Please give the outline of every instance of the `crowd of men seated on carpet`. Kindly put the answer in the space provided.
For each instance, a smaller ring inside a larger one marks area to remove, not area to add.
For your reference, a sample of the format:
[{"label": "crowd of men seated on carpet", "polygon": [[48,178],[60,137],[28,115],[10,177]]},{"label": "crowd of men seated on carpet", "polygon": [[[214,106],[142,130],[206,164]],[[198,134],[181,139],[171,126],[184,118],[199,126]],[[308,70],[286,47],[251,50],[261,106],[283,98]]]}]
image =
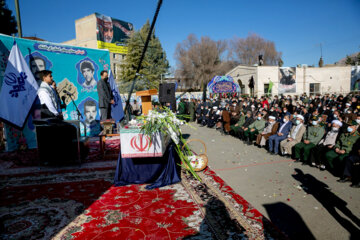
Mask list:
[{"label": "crowd of men seated on carpet", "polygon": [[305,94],[301,96],[285,96],[269,98],[265,97],[258,98],[254,97],[214,97],[203,101],[192,99],[189,103],[183,98],[179,104],[179,114],[190,114],[190,121],[195,121],[202,126],[219,129],[223,134],[228,134],[240,139],[249,145],[255,144],[258,148],[266,148],[270,154],[290,157],[295,160],[323,170],[327,169],[337,176],[342,177],[337,181],[342,182],[352,181],[351,187],[360,188],[360,136],[359,132],[360,116],[360,95],[354,95],[318,95],[309,97]]}]

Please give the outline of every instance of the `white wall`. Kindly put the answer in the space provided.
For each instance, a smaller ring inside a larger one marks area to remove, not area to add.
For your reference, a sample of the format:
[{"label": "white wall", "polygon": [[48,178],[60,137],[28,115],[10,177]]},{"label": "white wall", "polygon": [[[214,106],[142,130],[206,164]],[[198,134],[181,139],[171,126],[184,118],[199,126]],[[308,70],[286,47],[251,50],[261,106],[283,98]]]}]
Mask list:
[{"label": "white wall", "polygon": [[347,93],[350,91],[351,73],[351,66],[335,66],[333,67],[311,68],[296,68],[298,93],[302,93],[304,92],[309,93],[310,89],[310,83],[320,83],[320,93],[324,94],[325,93]]},{"label": "white wall", "polygon": [[[312,67],[296,68],[296,92],[288,95],[299,95],[305,92],[309,95],[310,87],[310,83],[320,83],[320,93],[347,93],[350,91],[351,75],[351,66],[331,66],[322,68]],[[270,80],[274,83],[272,90],[272,95],[278,95],[279,77],[279,70],[278,66],[268,66],[252,67],[239,65],[225,75],[229,75],[236,80],[241,79],[246,88],[245,89],[245,93],[249,94],[250,92],[248,88],[248,80],[253,74],[255,82],[255,95],[260,96],[264,95],[264,84],[269,84]]]},{"label": "white wall", "polygon": [[[227,75],[231,76],[237,83],[239,79],[245,87],[244,92],[242,92],[242,94],[246,93],[247,94],[251,93],[248,87],[248,82],[252,75],[256,84],[257,80],[257,67],[239,65],[230,71],[225,75]],[[256,89],[257,85],[256,87],[255,85],[255,89]]]},{"label": "white wall", "polygon": [[271,80],[273,82],[272,95],[276,95],[278,94],[278,90],[279,76],[278,77],[279,71],[277,66],[259,66],[261,67],[257,67],[257,78],[258,80],[256,84],[255,90],[255,94],[259,97],[265,94],[264,91],[264,84],[269,84]]}]

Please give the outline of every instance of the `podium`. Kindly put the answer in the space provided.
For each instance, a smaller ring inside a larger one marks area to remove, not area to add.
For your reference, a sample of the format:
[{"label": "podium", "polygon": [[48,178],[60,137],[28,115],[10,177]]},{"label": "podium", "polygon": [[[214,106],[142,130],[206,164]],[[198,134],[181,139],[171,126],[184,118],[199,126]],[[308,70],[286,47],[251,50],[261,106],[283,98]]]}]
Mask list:
[{"label": "podium", "polygon": [[156,89],[152,89],[148,90],[140,91],[136,92],[136,96],[141,96],[142,106],[142,111],[144,115],[147,115],[150,110],[152,110],[151,94],[152,95],[157,95],[158,93]]}]

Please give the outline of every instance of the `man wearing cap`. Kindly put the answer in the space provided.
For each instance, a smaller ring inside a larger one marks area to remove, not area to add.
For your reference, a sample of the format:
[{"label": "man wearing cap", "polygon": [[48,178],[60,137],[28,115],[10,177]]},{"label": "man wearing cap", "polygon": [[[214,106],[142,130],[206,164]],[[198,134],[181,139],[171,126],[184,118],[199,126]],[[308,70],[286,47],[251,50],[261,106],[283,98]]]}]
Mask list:
[{"label": "man wearing cap", "polygon": [[312,125],[307,128],[303,137],[303,141],[299,143],[297,143],[294,147],[295,157],[296,161],[300,161],[301,155],[303,151],[303,164],[307,163],[310,153],[311,149],[315,147],[320,141],[324,135],[325,133],[325,129],[319,123],[319,118],[315,116],[311,119],[311,123]]},{"label": "man wearing cap", "polygon": [[256,144],[259,146],[257,147],[262,147],[266,145],[266,142],[270,136],[276,134],[277,131],[280,123],[276,122],[276,117],[274,116],[269,116],[268,119],[268,123],[267,125],[261,133],[257,135]]},{"label": "man wearing cap", "polygon": [[281,123],[280,127],[277,133],[269,137],[269,147],[268,151],[273,155],[279,154],[278,153],[279,143],[286,138],[291,128],[292,124],[292,123],[289,119],[289,115],[285,115],[283,121],[283,123]]},{"label": "man wearing cap", "polygon": [[335,145],[337,139],[339,135],[340,129],[343,125],[341,121],[337,120],[333,120],[331,124],[332,126],[331,130],[327,132],[326,137],[321,140],[320,141],[317,146],[311,149],[310,153],[310,157],[309,159],[311,163],[311,166],[320,168],[320,170],[325,170],[324,157],[323,157],[327,151],[331,150]]},{"label": "man wearing cap", "polygon": [[248,145],[251,145],[252,141],[254,140],[256,135],[263,131],[264,128],[266,123],[262,116],[263,115],[259,112],[256,119],[253,123],[249,125],[248,129],[244,132],[245,141],[246,141]]},{"label": "man wearing cap", "polygon": [[301,115],[297,115],[296,125],[292,127],[292,128],[287,138],[287,139],[284,140],[280,142],[280,147],[282,155],[292,155],[292,147],[293,147],[298,143],[300,142],[305,132],[306,128],[303,123],[304,121],[304,117]]},{"label": "man wearing cap", "polygon": [[349,155],[349,154],[352,149],[353,145],[360,137],[360,135],[357,129],[359,125],[356,121],[352,121],[347,123],[348,124],[347,131],[341,134],[335,145],[333,150],[328,151],[325,155],[326,162],[329,167],[337,172],[341,171],[342,173],[343,169],[343,161],[345,157]]}]

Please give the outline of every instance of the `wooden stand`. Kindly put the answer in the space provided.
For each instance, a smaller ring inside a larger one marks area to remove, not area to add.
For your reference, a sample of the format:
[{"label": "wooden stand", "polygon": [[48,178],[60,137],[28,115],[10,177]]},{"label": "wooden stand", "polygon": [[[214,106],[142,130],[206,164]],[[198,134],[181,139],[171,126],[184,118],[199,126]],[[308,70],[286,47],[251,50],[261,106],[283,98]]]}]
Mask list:
[{"label": "wooden stand", "polygon": [[152,95],[157,95],[158,93],[156,89],[150,89],[152,90],[148,90],[140,91],[136,92],[136,96],[141,96],[142,106],[142,111],[144,115],[147,115],[150,110],[152,110],[151,94]]}]

